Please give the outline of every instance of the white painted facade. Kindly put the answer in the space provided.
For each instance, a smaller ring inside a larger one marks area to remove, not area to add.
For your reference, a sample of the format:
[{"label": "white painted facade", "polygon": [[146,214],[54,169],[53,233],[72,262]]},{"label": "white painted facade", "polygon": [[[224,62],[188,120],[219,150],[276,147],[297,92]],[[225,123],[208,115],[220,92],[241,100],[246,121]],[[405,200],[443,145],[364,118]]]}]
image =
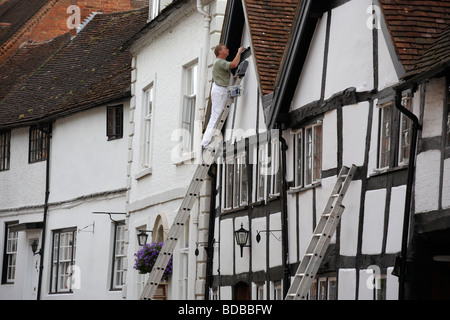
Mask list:
[{"label": "white painted facade", "polygon": [[[391,265],[381,265],[385,299],[398,300],[398,278],[391,275],[394,264],[393,258],[401,249],[401,240],[406,183],[395,185],[372,184],[390,174],[390,170],[406,172],[401,166],[382,171],[378,170],[378,138],[380,110],[377,97],[372,101],[363,101],[335,108],[282,133],[288,147],[286,154],[286,179],[290,187],[287,193],[287,218],[289,261],[292,273],[305,252],[311,238],[314,225],[318,220],[336,180],[339,165],[347,166],[356,165],[363,172],[367,172],[364,181],[359,177],[351,183],[344,200],[345,211],[338,232],[330,242],[338,251],[332,254],[346,261],[355,261],[355,257],[379,257],[390,255]],[[400,82],[388,47],[392,45],[381,29],[377,29],[378,42],[374,48],[373,29],[366,25],[371,19],[372,0],[347,2],[331,10],[331,15],[325,12],[317,25],[290,108],[291,114],[316,101],[330,100],[334,96],[350,88],[355,88],[357,92],[370,92],[375,88],[380,91]],[[282,213],[270,205],[269,201],[261,207],[258,203],[249,204],[249,208],[227,212],[222,209],[216,215],[215,240],[220,242],[220,247],[214,256],[213,274],[215,278],[213,289],[220,300],[236,299],[236,286],[242,281],[249,285],[252,299],[258,299],[260,294],[269,299],[279,299],[276,288],[282,280],[282,243],[277,237],[280,233],[261,233],[262,240],[258,244],[255,237],[260,230],[282,230]],[[312,186],[296,186],[295,181],[295,136],[299,128],[304,128],[317,123],[322,124],[322,154],[321,173],[329,172]],[[375,267],[366,263],[357,266],[350,262],[332,271],[327,271],[317,276],[317,282],[337,283],[335,294],[339,300],[374,299],[374,288],[367,285]],[[264,121],[264,116],[256,120],[257,110],[257,79],[254,75],[253,60],[249,57],[249,70],[243,82],[245,90],[243,97],[239,97],[234,127],[248,130],[246,137],[252,137],[249,128],[258,128],[257,134],[266,131],[265,122],[255,125],[257,120]],[[232,233],[236,231],[241,225],[250,232],[249,247],[243,247],[243,258]],[[378,84],[374,83],[373,48],[377,49],[378,73]],[[246,47],[249,34],[244,26],[241,45]],[[218,190],[225,188],[224,174],[221,170],[222,183],[218,182]],[[233,125],[229,118],[226,128],[231,129]],[[225,139],[234,144],[229,134]],[[415,103],[413,109],[416,113],[418,107]],[[330,28],[327,36],[328,18]]]},{"label": "white painted facade", "polygon": [[[126,151],[128,146],[126,137],[109,141],[106,132],[106,106],[122,104],[126,131],[129,123],[129,100],[93,108],[53,122],[50,155],[50,191],[45,240],[41,294],[40,298],[45,300],[100,299],[122,299],[120,286],[115,290],[111,290],[111,283],[114,239],[114,225],[107,215],[97,215],[92,212],[106,212],[125,213]],[[0,231],[3,236],[0,240],[0,253],[3,264],[4,257],[6,224],[12,222],[23,224],[43,221],[45,197],[46,161],[28,164],[29,136],[29,126],[11,129],[11,163],[10,170],[0,172],[0,189],[3,195],[0,210]],[[40,255],[33,255],[30,244],[35,240],[39,243],[38,252],[41,248],[42,238],[42,229],[31,229],[17,232],[16,268],[14,281],[0,284],[0,299],[29,300],[37,300],[38,275]],[[76,236],[74,260],[74,274],[72,282],[72,292],[52,293],[50,287],[52,259],[52,239],[54,232],[62,229],[71,229]],[[125,214],[112,216],[116,220],[125,220]]]},{"label": "white painted facade", "polygon": [[[291,109],[296,110],[310,103],[321,99],[322,74],[327,74],[323,91],[325,101],[340,92],[352,87],[358,92],[370,91],[374,89],[373,46],[372,28],[366,24],[371,21],[372,1],[351,1],[331,10],[331,17],[327,58],[324,71],[324,55],[326,43],[327,22],[330,13],[325,13],[317,26],[292,104]],[[405,198],[405,186],[393,187],[389,207],[389,222],[385,221],[386,188],[371,190],[362,190],[362,181],[358,179],[352,182],[343,201],[345,208],[339,231],[339,255],[352,258],[358,254],[373,256],[379,255],[383,252],[395,254],[401,250],[401,237],[403,222],[403,210]],[[337,110],[328,111],[323,116],[323,137],[322,172],[337,167],[337,153],[341,152],[342,166],[349,166],[353,164],[359,167],[367,166],[367,178],[378,175],[377,168],[378,129],[379,111],[375,100],[373,109],[368,102],[342,106],[342,129],[337,128]],[[321,184],[313,190],[306,190],[290,195],[289,216],[293,218],[298,214],[295,208],[295,197],[298,197],[300,212],[299,225],[312,226],[311,215],[313,193],[316,200],[317,215],[321,213],[320,205],[326,203],[335,177],[321,179]],[[365,270],[347,268],[338,270],[338,299],[344,300],[365,299],[373,300],[373,290],[366,287],[367,274]],[[397,75],[387,48],[391,39],[386,39],[380,28],[378,34],[378,91],[397,83],[399,79]],[[303,255],[312,233],[312,228],[300,227],[300,244],[289,241],[289,250],[294,252],[299,244]],[[386,299],[398,299],[398,278],[388,275],[386,281],[389,289],[386,294]],[[342,151],[338,147],[338,130],[342,130]],[[292,155],[288,154],[288,170],[294,167]],[[362,204],[364,206],[362,225],[359,225]],[[367,129],[370,124],[372,129],[368,143]],[[298,261],[299,257],[290,255],[291,262]],[[387,237],[387,244],[383,251],[383,237]],[[362,228],[362,238],[358,240],[359,228]],[[287,177],[288,181],[293,176],[292,171]],[[387,224],[387,235],[383,234]],[[295,230],[291,226],[290,235]],[[355,286],[358,277],[359,287]],[[286,135],[288,141],[293,138]],[[365,201],[360,201],[363,194]],[[367,142],[370,146],[366,152]],[[305,199],[308,204],[305,209]],[[290,147],[295,147],[291,142]],[[369,117],[370,112],[374,113]]]},{"label": "white painted facade", "polygon": [[[133,42],[131,49],[133,56],[132,92],[127,175],[127,197],[126,201],[128,238],[127,249],[128,260],[125,286],[123,292],[125,299],[139,299],[148,275],[140,275],[134,268],[134,255],[140,248],[137,242],[137,233],[141,230],[152,230],[148,242],[165,240],[195,171],[200,147],[202,123],[209,96],[211,68],[214,56],[212,49],[219,43],[225,9],[227,1],[200,1],[200,9],[209,14],[209,18],[199,12],[195,1],[189,1],[156,23],[154,28]],[[185,240],[179,242],[173,254],[173,273],[168,282],[167,299],[200,299],[204,298],[205,265],[206,257],[203,243],[207,241],[210,181],[206,181],[202,189],[202,195],[194,205],[185,234]],[[183,102],[188,79],[186,69],[197,65],[195,80],[196,91],[194,120],[193,145],[191,152],[180,152],[182,132]],[[150,148],[145,146],[146,134],[146,93],[153,89],[150,143]],[[157,232],[161,226],[164,230],[163,239],[158,239]],[[198,257],[194,255],[196,243],[200,243]],[[144,159],[149,159],[144,165]]]}]

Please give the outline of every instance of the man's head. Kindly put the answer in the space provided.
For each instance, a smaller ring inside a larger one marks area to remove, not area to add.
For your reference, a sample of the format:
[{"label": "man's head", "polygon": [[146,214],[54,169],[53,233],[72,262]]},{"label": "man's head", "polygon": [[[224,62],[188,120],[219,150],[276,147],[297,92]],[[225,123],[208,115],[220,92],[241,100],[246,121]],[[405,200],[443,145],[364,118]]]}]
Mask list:
[{"label": "man's head", "polygon": [[224,59],[229,56],[229,50],[226,46],[225,44],[221,43],[215,47],[214,52],[216,56],[216,57]]}]

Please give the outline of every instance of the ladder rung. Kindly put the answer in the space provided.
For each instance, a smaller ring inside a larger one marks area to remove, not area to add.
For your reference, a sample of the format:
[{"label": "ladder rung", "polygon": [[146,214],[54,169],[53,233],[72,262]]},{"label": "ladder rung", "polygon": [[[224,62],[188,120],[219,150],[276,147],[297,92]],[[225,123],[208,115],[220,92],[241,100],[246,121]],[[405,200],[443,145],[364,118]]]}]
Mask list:
[{"label": "ladder rung", "polygon": [[336,198],[340,196],[342,196],[342,194],[338,194],[340,193],[331,195],[332,198]]},{"label": "ladder rung", "polygon": [[325,236],[326,235],[321,233],[317,233],[312,236],[317,237]]}]

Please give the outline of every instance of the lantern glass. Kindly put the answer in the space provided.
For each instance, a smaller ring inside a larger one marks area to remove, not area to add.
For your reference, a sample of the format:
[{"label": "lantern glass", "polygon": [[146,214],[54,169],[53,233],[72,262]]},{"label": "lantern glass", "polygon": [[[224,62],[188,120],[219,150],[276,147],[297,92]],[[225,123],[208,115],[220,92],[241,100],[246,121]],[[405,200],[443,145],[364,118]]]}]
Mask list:
[{"label": "lantern glass", "polygon": [[241,223],[241,228],[235,232],[236,243],[240,246],[245,246],[248,240],[249,232],[249,231],[244,229],[242,224]]},{"label": "lantern glass", "polygon": [[139,246],[143,246],[147,243],[148,235],[145,231],[139,231],[141,232],[137,235],[138,239],[138,242]]}]

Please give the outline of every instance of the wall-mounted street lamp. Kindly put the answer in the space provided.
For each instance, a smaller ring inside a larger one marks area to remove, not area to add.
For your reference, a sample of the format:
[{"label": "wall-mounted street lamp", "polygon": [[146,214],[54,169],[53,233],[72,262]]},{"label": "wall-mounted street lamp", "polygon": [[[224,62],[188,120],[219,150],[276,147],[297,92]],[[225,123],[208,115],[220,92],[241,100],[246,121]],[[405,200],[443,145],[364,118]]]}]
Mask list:
[{"label": "wall-mounted street lamp", "polygon": [[38,245],[38,244],[37,240],[34,240],[31,245],[32,250],[33,254],[34,255],[39,254],[39,255],[41,254],[41,250],[37,251]]},{"label": "wall-mounted street lamp", "polygon": [[243,257],[243,248],[245,247],[249,247],[249,244],[248,246],[246,245],[248,240],[250,231],[247,230],[243,228],[243,224],[241,222],[241,227],[239,230],[235,230],[234,232],[236,243],[240,246],[241,252],[241,257]]},{"label": "wall-mounted street lamp", "polygon": [[280,235],[279,237],[275,236],[274,232],[282,232],[282,230],[260,230],[262,231],[257,231],[256,240],[258,244],[261,240],[261,236],[260,233],[269,233],[273,236],[279,241],[281,241],[282,237]]},{"label": "wall-mounted street lamp", "polygon": [[138,230],[141,231],[137,234],[138,242],[139,246],[143,246],[147,243],[148,235],[149,232],[152,233],[154,232],[151,230]]}]

